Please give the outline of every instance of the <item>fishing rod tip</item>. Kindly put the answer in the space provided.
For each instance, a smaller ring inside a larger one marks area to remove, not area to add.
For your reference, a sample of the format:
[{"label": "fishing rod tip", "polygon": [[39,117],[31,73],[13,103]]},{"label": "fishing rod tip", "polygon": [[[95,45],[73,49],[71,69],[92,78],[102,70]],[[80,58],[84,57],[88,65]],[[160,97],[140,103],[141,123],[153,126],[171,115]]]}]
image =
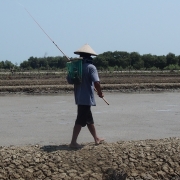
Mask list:
[{"label": "fishing rod tip", "polygon": [[22,4],[16,1],[16,3],[23,7],[24,7]]}]

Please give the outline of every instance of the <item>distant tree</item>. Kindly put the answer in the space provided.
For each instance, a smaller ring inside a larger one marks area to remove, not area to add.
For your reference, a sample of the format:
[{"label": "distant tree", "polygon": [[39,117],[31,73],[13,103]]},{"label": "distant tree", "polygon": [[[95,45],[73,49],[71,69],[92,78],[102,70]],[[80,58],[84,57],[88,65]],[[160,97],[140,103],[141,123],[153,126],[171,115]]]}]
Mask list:
[{"label": "distant tree", "polygon": [[147,69],[148,69],[154,66],[155,62],[155,57],[153,55],[149,54],[144,54],[144,56],[143,54],[141,58],[144,63],[144,67]]},{"label": "distant tree", "polygon": [[155,63],[154,63],[156,68],[162,69],[161,70],[165,68],[167,63],[166,56],[154,56],[155,58]]},{"label": "distant tree", "polygon": [[105,55],[100,54],[102,55],[99,55],[93,59],[93,63],[98,69],[101,68],[107,69],[109,64],[108,63],[107,59],[103,56]]},{"label": "distant tree", "polygon": [[53,58],[55,57],[47,57],[46,59],[49,67],[52,68],[57,66],[58,62],[58,61]]},{"label": "distant tree", "polygon": [[140,54],[136,52],[132,52],[131,54],[130,52],[130,66],[133,66],[134,69],[140,69],[144,67],[144,63],[141,58]]},{"label": "distant tree", "polygon": [[57,68],[58,66],[58,58],[56,57],[48,57],[48,65],[52,68]]},{"label": "distant tree", "polygon": [[39,62],[37,57],[35,57],[31,56],[28,60],[29,63],[31,68],[36,69],[40,68],[39,67]]},{"label": "distant tree", "polygon": [[171,64],[178,64],[178,59],[174,56],[176,55],[172,53],[168,53],[166,56],[167,64],[167,66]]},{"label": "distant tree", "polygon": [[14,65],[15,64],[11,63],[12,62],[7,60],[3,63],[4,65],[4,69],[11,69]]},{"label": "distant tree", "polygon": [[180,55],[176,57],[178,62],[179,67],[180,65]]},{"label": "distant tree", "polygon": [[66,57],[63,57],[60,56],[56,57],[58,61],[57,67],[61,69],[65,68],[66,66],[67,61]]},{"label": "distant tree", "polygon": [[108,52],[104,52],[104,53],[100,55],[101,60],[102,58],[102,64],[103,62],[102,67],[107,68],[108,66],[112,66],[112,67],[116,65],[116,61],[113,56],[113,53],[110,51],[106,51]]},{"label": "distant tree", "polygon": [[3,69],[4,67],[4,61],[1,61],[0,64],[0,68]]},{"label": "distant tree", "polygon": [[24,69],[30,69],[30,65],[29,61],[23,61],[20,65],[21,68]]},{"label": "distant tree", "polygon": [[38,58],[38,64],[40,69],[47,69],[48,63],[46,57],[42,57],[44,58]]},{"label": "distant tree", "polygon": [[125,68],[129,66],[129,62],[130,60],[129,55],[130,54],[124,51],[115,51],[113,54],[114,59],[116,59],[115,63],[116,61],[116,66],[123,68]]}]

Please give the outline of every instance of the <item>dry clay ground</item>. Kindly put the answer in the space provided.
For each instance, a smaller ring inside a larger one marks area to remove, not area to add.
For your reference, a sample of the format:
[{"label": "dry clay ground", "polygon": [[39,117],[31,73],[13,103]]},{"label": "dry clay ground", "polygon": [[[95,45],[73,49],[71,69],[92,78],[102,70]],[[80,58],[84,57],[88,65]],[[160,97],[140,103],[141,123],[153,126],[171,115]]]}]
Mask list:
[{"label": "dry clay ground", "polygon": [[0,179],[2,180],[6,179],[19,180],[62,180],[60,179],[68,180],[140,180],[180,180],[180,138],[170,138],[168,139],[133,141],[122,141],[115,143],[104,143],[97,146],[93,144],[84,144],[83,148],[78,150],[70,149],[67,145],[51,146],[43,146],[41,147],[37,145],[33,146],[23,146],[19,147],[13,146],[0,148]]},{"label": "dry clay ground", "polygon": [[[105,91],[114,91],[112,90],[123,92],[147,91],[180,90],[180,72],[165,72],[167,73],[159,72],[144,72],[140,73],[134,72],[100,72],[99,74],[101,82],[102,88]],[[22,73],[13,73],[15,74],[7,73],[0,73],[0,93],[20,93],[18,92],[25,93],[57,93],[63,91],[69,91],[73,90],[73,86],[68,84],[66,80],[66,72],[26,72]]]}]

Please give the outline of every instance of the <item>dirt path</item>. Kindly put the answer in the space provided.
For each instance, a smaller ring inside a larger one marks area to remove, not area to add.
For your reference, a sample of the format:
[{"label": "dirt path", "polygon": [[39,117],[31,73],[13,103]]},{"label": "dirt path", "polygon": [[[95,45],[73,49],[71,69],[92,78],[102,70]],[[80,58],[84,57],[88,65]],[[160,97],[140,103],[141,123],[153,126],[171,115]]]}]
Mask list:
[{"label": "dirt path", "polygon": [[148,140],[140,141],[122,141],[115,143],[105,143],[95,147],[93,144],[84,144],[83,148],[78,150],[70,149],[68,145],[50,146],[38,146],[4,147],[0,147],[0,179],[6,179],[21,180],[25,179],[32,180],[36,179],[67,180],[110,180],[114,179],[121,180],[140,180],[138,179],[147,180],[180,180],[180,139],[176,138],[171,138],[169,139]]}]

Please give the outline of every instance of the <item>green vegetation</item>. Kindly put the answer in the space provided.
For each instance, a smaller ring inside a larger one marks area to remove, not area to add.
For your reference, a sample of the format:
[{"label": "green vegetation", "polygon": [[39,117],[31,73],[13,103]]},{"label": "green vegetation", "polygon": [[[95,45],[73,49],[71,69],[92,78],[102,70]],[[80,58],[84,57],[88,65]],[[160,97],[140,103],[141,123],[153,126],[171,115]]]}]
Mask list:
[{"label": "green vegetation", "polygon": [[15,66],[14,65],[14,64],[7,60],[5,61],[1,61],[0,64],[0,69],[10,69]]},{"label": "green vegetation", "polygon": [[97,68],[101,70],[106,69],[120,70],[118,71],[125,70],[179,70],[180,68],[180,56],[175,56],[175,54],[171,53],[167,54],[166,56],[164,55],[160,56],[148,54],[140,55],[139,53],[135,52],[130,53],[126,52],[119,51],[111,52],[110,51],[99,55],[95,58],[94,59],[94,63],[97,67]]},{"label": "green vegetation", "polygon": [[43,58],[31,57],[26,61],[25,61],[20,64],[20,68],[23,69],[30,70],[34,69],[47,70],[52,69],[50,70],[63,69],[66,67],[66,63],[67,61],[65,57],[62,57],[58,56],[56,57],[45,57]]},{"label": "green vegetation", "polygon": [[[137,52],[133,52],[129,53],[124,51],[117,51],[113,52],[109,51],[98,55],[99,56],[95,57],[93,61],[98,70],[118,71],[127,70],[152,70],[150,71],[157,70],[180,70],[180,55],[178,56],[172,53],[168,53],[165,57],[165,55],[160,56],[148,54],[141,55]],[[9,61],[8,60],[0,62],[0,69],[4,69],[25,70],[52,70],[65,69],[66,67],[66,63],[67,61],[65,57],[58,56],[56,57],[43,57],[39,58],[31,56],[28,60],[23,61],[19,66],[15,65]]]}]

